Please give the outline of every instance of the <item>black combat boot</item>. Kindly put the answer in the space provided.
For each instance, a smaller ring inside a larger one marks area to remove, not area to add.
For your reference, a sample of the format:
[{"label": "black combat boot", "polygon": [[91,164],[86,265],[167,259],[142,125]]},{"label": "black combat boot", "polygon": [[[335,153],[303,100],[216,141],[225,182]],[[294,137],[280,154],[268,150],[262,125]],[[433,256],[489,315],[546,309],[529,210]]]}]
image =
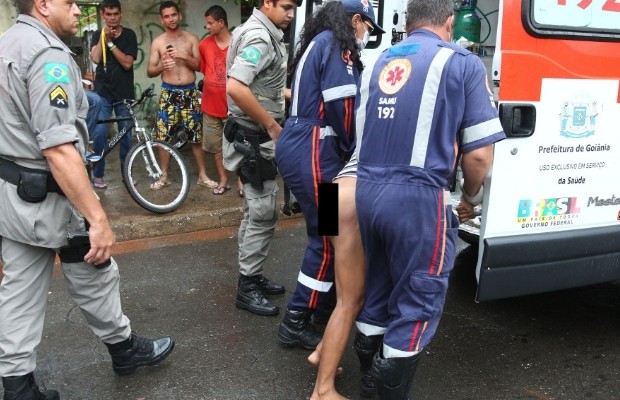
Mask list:
[{"label": "black combat boot", "polygon": [[375,380],[377,396],[378,400],[409,400],[409,394],[416,369],[421,352],[413,356],[404,358],[392,358],[384,359],[378,351],[374,356],[372,368],[372,374]]},{"label": "black combat boot", "polygon": [[2,380],[4,391],[4,400],[59,400],[60,398],[58,392],[53,390],[48,390],[44,393],[41,393],[35,381],[33,373],[32,372],[24,376],[3,377]]},{"label": "black combat boot", "polygon": [[310,322],[311,313],[308,311],[295,311],[287,309],[284,317],[279,326],[277,337],[278,339],[283,345],[291,347],[297,345],[310,350],[315,350],[322,338],[322,334],[316,330],[314,326]]},{"label": "black combat boot", "polygon": [[316,308],[313,313],[312,318],[312,322],[316,325],[327,325],[328,322],[336,306],[336,292],[334,288],[326,293],[322,294],[323,297],[319,297],[319,301]]},{"label": "black combat boot", "polygon": [[157,365],[166,358],[173,350],[175,343],[171,337],[165,337],[154,340],[145,339],[137,336],[132,333],[129,338],[124,341],[114,344],[106,344],[112,359],[113,371],[119,375],[127,375],[132,373],[139,367]]},{"label": "black combat boot", "polygon": [[333,309],[326,312],[319,312],[315,311],[312,316],[312,322],[316,325],[327,325],[331,316]]},{"label": "black combat boot", "polygon": [[236,302],[236,307],[242,309],[246,310],[258,315],[271,316],[279,315],[279,308],[275,305],[269,302],[265,297],[265,295],[261,289],[260,282],[267,279],[261,275],[251,276],[239,275],[238,290]]},{"label": "black combat boot", "polygon": [[360,364],[360,370],[362,374],[361,379],[360,392],[360,396],[364,398],[375,398],[375,386],[373,377],[371,371],[374,355],[378,352],[382,343],[383,336],[381,335],[366,336],[357,329],[354,340],[354,348],[357,354]]},{"label": "black combat boot", "polygon": [[259,277],[257,283],[262,292],[266,295],[277,295],[285,293],[285,286],[272,282],[261,274],[257,276]]}]

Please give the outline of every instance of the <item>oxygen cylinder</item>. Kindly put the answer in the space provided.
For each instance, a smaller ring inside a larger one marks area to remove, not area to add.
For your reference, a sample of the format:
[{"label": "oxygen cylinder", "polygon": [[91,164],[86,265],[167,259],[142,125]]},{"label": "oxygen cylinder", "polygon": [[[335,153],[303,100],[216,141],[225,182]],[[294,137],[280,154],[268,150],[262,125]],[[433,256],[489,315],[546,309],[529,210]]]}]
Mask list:
[{"label": "oxygen cylinder", "polygon": [[462,37],[474,44],[480,43],[480,38],[481,22],[480,18],[476,13],[476,6],[477,0],[464,0],[460,7],[456,10],[453,35],[453,40],[458,42]]}]

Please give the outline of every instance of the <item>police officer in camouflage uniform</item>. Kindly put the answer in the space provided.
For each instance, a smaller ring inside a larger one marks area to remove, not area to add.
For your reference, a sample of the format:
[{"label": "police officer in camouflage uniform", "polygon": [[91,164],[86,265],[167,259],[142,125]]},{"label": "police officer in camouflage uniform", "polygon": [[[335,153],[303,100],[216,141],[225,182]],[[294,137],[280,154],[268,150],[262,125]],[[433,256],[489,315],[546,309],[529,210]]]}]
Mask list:
[{"label": "police officer in camouflage uniform", "polygon": [[14,26],[0,37],[0,105],[4,116],[0,121],[0,235],[4,277],[0,285],[0,374],[4,390],[4,400],[59,399],[58,392],[51,390],[41,393],[34,380],[33,372],[36,362],[36,350],[41,339],[48,292],[56,255],[60,253],[62,270],[70,293],[94,334],[107,345],[116,374],[130,374],[139,366],[157,364],[169,355],[175,345],[170,336],[153,341],[132,335],[129,319],[123,314],[120,299],[118,266],[111,256],[115,239],[105,214],[90,185],[84,165],[84,155],[88,137],[85,120],[89,104],[82,86],[81,75],[69,49],[61,40],[76,33],[80,11],[76,3],[64,0],[17,0],[19,15]]},{"label": "police officer in camouflage uniform", "polygon": [[275,181],[274,150],[284,117],[284,91],[286,80],[286,65],[287,57],[282,30],[288,26],[302,0],[261,0],[259,7],[247,21],[233,31],[227,58],[227,88],[229,116],[225,129],[225,139],[223,143],[224,165],[227,170],[238,172],[245,187],[245,210],[238,234],[239,251],[238,256],[240,268],[236,306],[258,315],[278,315],[279,308],[267,300],[264,295],[284,294],[284,287],[269,281],[262,274],[279,215],[276,202],[278,186]]}]

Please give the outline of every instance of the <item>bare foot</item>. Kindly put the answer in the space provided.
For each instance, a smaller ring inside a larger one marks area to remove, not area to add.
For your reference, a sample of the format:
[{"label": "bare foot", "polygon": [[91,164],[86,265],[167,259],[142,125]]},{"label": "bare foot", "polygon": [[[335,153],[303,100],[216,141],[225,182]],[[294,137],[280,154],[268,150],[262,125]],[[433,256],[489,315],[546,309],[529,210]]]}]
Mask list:
[{"label": "bare foot", "polygon": [[318,393],[316,389],[315,390],[310,399],[311,400],[347,400],[349,399],[341,395],[334,389],[332,389],[328,391],[321,395]]},{"label": "bare foot", "polygon": [[[308,357],[307,359],[310,364],[318,368],[320,364],[320,345],[319,345],[316,350],[312,353]],[[336,371],[336,376],[340,376],[343,372],[343,368],[342,367],[338,367]]]},{"label": "bare foot", "polygon": [[316,367],[318,367],[320,363],[320,351],[318,346],[317,349],[310,354],[307,359],[310,364]]}]

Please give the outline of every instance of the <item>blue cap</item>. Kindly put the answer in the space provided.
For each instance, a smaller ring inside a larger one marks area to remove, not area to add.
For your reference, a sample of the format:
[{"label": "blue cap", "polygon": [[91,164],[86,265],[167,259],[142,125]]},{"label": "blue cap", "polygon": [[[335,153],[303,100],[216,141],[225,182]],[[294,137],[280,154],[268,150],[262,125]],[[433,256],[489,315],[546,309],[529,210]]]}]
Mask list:
[{"label": "blue cap", "polygon": [[375,30],[385,34],[385,32],[376,22],[376,20],[373,7],[370,0],[341,0],[342,3],[345,9],[348,14],[359,14],[365,19],[371,22]]}]

